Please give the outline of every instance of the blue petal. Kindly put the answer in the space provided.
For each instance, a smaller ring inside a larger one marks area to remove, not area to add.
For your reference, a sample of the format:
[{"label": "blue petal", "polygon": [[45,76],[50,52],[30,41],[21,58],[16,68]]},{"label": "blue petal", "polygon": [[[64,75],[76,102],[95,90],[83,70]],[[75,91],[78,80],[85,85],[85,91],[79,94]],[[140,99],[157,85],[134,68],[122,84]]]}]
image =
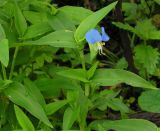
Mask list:
[{"label": "blue petal", "polygon": [[106,42],[109,41],[110,37],[106,34],[104,27],[101,27],[102,35],[102,41]]},{"label": "blue petal", "polygon": [[102,40],[101,34],[95,29],[92,29],[88,31],[85,36],[86,39],[89,44],[94,44],[98,42],[101,42]]}]

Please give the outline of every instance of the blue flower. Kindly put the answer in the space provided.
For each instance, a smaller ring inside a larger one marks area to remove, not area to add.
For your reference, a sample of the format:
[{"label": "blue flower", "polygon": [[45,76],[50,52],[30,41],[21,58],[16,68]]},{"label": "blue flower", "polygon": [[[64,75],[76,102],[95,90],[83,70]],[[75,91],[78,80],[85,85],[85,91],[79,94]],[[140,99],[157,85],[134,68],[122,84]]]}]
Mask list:
[{"label": "blue flower", "polygon": [[109,37],[106,33],[104,27],[101,27],[101,33],[98,32],[98,30],[94,29],[89,30],[86,34],[85,36],[86,40],[89,44],[96,44],[97,46],[97,48],[99,52],[99,54],[104,54],[102,48],[104,44],[105,46],[105,42],[109,41],[110,38]]}]

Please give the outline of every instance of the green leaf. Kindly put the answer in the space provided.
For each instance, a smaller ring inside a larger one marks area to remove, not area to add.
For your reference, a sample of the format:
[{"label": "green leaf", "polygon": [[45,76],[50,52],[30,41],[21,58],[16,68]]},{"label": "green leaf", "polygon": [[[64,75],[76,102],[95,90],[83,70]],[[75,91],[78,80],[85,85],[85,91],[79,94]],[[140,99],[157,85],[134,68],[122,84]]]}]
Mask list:
[{"label": "green leaf", "polygon": [[160,5],[160,0],[154,0],[156,3]]},{"label": "green leaf", "polygon": [[28,21],[32,23],[33,24],[37,24],[45,22],[49,21],[48,20],[46,14],[41,12],[29,11],[23,11],[23,13],[25,17],[27,20]]},{"label": "green leaf", "polygon": [[[1,18],[6,21],[7,19],[11,19],[13,17],[14,13],[14,7],[15,9],[14,5],[15,7],[14,3],[10,1],[11,2],[9,2],[5,0],[5,2],[6,2],[4,6],[2,7],[0,13],[1,11],[0,15],[1,13]],[[1,6],[1,5],[0,4],[0,6]]]},{"label": "green leaf", "polygon": [[[7,110],[6,114],[7,112],[7,120],[9,125],[12,125],[11,129],[12,128],[13,130],[13,127],[19,127],[19,124],[17,120],[14,108],[14,104],[12,103],[11,102],[8,106]],[[8,100],[8,99],[7,98],[7,100]],[[9,116],[9,117],[8,118],[8,116]]]},{"label": "green leaf", "polygon": [[14,105],[15,112],[17,119],[23,130],[24,131],[35,131],[35,129],[32,123],[27,116],[18,106]]},{"label": "green leaf", "polygon": [[132,21],[136,21],[139,16],[137,14],[138,4],[129,2],[123,2],[122,5],[122,11],[126,12],[124,14],[125,18],[123,19],[126,21],[130,21],[128,22]]},{"label": "green leaf", "polygon": [[83,129],[86,125],[86,120],[88,112],[89,105],[91,105],[91,104],[88,98],[85,94],[85,93],[81,87],[80,88],[70,91],[67,92],[67,100],[68,100],[70,105],[75,108],[73,109],[75,110],[80,109],[79,111],[78,118],[79,126],[80,124]]},{"label": "green leaf", "polygon": [[[94,102],[95,102],[95,103],[98,102],[98,101],[103,99],[103,100],[109,100],[112,99],[115,97],[119,94],[119,91],[118,92],[116,92],[112,90],[103,90],[103,91],[95,93],[94,96],[92,96],[91,100]],[[103,104],[103,102],[102,103]],[[99,105],[97,107],[99,106]],[[105,98],[105,99],[104,99]]]},{"label": "green leaf", "polygon": [[116,69],[127,69],[128,65],[128,64],[125,58],[123,57],[121,58],[117,61],[117,62],[115,66]]},{"label": "green leaf", "polygon": [[6,38],[6,36],[3,28],[1,24],[0,25],[0,41]]},{"label": "green leaf", "polygon": [[89,78],[93,77],[94,74],[98,66],[99,62],[98,61],[93,64],[93,65],[87,72],[88,79],[91,79]]},{"label": "green leaf", "polygon": [[[98,92],[94,94],[94,96],[91,98],[92,102],[93,103],[91,107],[92,110],[96,108],[97,108],[103,111],[105,111],[107,109],[107,106],[111,107],[113,109],[117,111],[122,111],[123,110],[124,112],[128,112],[128,109],[126,107],[123,107],[123,109],[121,108],[123,105],[120,107],[120,105],[122,103],[122,101],[119,102],[119,100],[115,100],[116,98],[115,98],[119,94],[119,91],[118,92],[115,92],[113,90],[104,90],[105,91]],[[125,110],[125,111],[123,110],[124,108],[126,108],[127,110]],[[115,102],[115,103],[112,103],[112,102]],[[118,103],[118,105],[116,105]],[[115,99],[114,98],[115,98]],[[120,103],[120,104],[119,104]],[[112,107],[113,107],[113,108]]]},{"label": "green leaf", "polygon": [[[79,23],[80,25],[80,21],[81,22],[86,18],[93,13],[91,10],[86,9],[82,7],[68,6],[64,6],[60,8],[59,9],[59,10],[65,13],[74,23],[78,25]],[[82,13],[79,13],[80,12]]]},{"label": "green leaf", "polygon": [[91,64],[92,62],[93,60],[94,62],[94,58],[95,60],[98,52],[98,49],[96,44],[89,44],[90,53],[89,56],[90,57],[89,60]]},{"label": "green leaf", "polygon": [[30,4],[33,10],[46,14],[47,13],[55,14],[57,12],[57,8],[56,10],[55,5],[50,4],[50,1],[42,0],[37,0],[39,1],[35,0],[37,1],[31,1]]},{"label": "green leaf", "polygon": [[[12,27],[14,28],[11,28],[9,23],[8,23],[4,25],[5,32],[6,34],[6,38],[7,38],[9,43],[9,47],[10,47],[16,42],[17,42],[18,37],[17,39],[18,36],[17,32],[14,26]],[[13,23],[14,23],[14,22],[13,21]],[[11,32],[11,30],[12,30],[12,31]]]},{"label": "green leaf", "polygon": [[78,27],[76,31],[74,36],[75,36],[76,41],[79,42],[83,41],[85,37],[85,35],[89,29],[90,30],[92,28],[94,28],[98,23],[99,22],[114,8],[117,3],[118,2],[115,2],[111,4],[106,7],[103,8],[98,11],[97,11],[94,13],[90,15],[85,19],[84,19]]},{"label": "green leaf", "polygon": [[24,131],[21,129],[14,129],[16,130],[12,130],[15,131]]},{"label": "green leaf", "polygon": [[88,81],[86,77],[87,74],[86,73],[83,69],[68,69],[63,71],[57,72],[58,75],[69,78],[81,81],[85,82],[89,82]]},{"label": "green leaf", "polygon": [[149,90],[151,91],[146,91],[142,93],[138,100],[138,102],[142,110],[155,113],[160,113],[160,100],[159,102],[160,98],[160,90]]},{"label": "green leaf", "polygon": [[30,93],[31,97],[32,95],[32,98],[36,99],[34,100],[37,101],[41,106],[45,107],[46,105],[45,100],[39,89],[32,81],[28,79],[24,79],[24,84],[27,89]]},{"label": "green leaf", "polygon": [[116,22],[112,22],[112,24],[121,29],[130,31],[134,33],[136,33],[136,32],[135,28],[134,28],[128,24],[126,23]]},{"label": "green leaf", "polygon": [[48,15],[48,21],[53,30],[69,30],[74,31],[76,28],[74,24],[66,14],[61,11],[57,11],[59,12],[55,14],[57,15]]},{"label": "green leaf", "polygon": [[121,29],[127,30],[133,33],[134,33],[142,39],[145,40],[150,40],[148,39],[155,40],[159,40],[160,38],[160,31],[158,31],[152,23],[151,20],[145,20],[141,21],[138,21],[135,27],[133,27],[126,23],[124,24],[120,22],[113,22],[114,25]]},{"label": "green leaf", "polygon": [[9,49],[8,40],[7,39],[4,39],[0,40],[0,60],[2,64],[6,67],[8,66],[9,60]]},{"label": "green leaf", "polygon": [[149,34],[149,39],[154,40],[160,40],[160,31],[154,30],[156,31],[151,31]]},{"label": "green leaf", "polygon": [[156,65],[158,64],[159,60],[159,54],[158,49],[154,48],[149,45],[140,44],[142,45],[137,45],[134,50],[135,54],[135,59],[138,63],[142,64],[145,69],[146,69],[148,73],[152,74],[156,71],[157,67]]},{"label": "green leaf", "polygon": [[39,120],[43,122],[47,125],[51,127],[52,127],[52,126],[47,117],[43,108],[32,96],[30,91],[21,84],[17,82],[13,82],[15,83],[11,83],[4,91],[5,95],[14,103],[22,107],[23,107],[33,115],[39,119]]},{"label": "green leaf", "polygon": [[156,27],[152,24],[151,20],[145,20],[141,21],[138,21],[135,27],[136,34],[142,39],[145,40],[151,39],[151,38],[150,34],[155,31],[156,31]]},{"label": "green leaf", "polygon": [[69,130],[70,129],[77,118],[79,111],[79,107],[78,109],[74,109],[74,110],[69,107],[65,110],[63,118],[63,130]]},{"label": "green leaf", "polygon": [[45,96],[50,97],[58,97],[60,94],[61,90],[70,90],[77,89],[79,86],[72,82],[72,80],[68,79],[63,78],[65,77],[58,77],[60,78],[55,77],[54,79],[50,79],[46,78],[36,80],[35,83],[37,87],[38,87],[40,91],[42,91]]},{"label": "green leaf", "polygon": [[35,37],[40,36],[51,31],[52,31],[52,29],[50,25],[49,26],[48,22],[44,22],[40,23],[29,26],[25,34],[21,39],[30,39]]},{"label": "green leaf", "polygon": [[60,31],[56,31],[49,34],[35,41],[32,41],[31,44],[34,45],[49,45],[55,47],[63,47],[72,48],[76,48],[76,43],[74,39],[73,32],[71,31],[66,30],[62,30]]},{"label": "green leaf", "polygon": [[14,20],[16,29],[19,35],[19,36],[23,36],[27,28],[27,23],[22,13],[22,12],[18,6],[16,2],[15,4],[15,5],[14,9],[15,7],[14,15]]},{"label": "green leaf", "polygon": [[100,125],[98,125],[98,130],[101,131],[105,131],[107,130]]},{"label": "green leaf", "polygon": [[112,129],[118,131],[137,131],[138,128],[138,131],[157,131],[157,127],[158,128],[156,125],[149,121],[140,119],[124,119],[122,120],[111,121],[103,120],[99,120],[95,121],[90,124],[90,127],[95,130],[99,130],[98,129],[99,124],[101,126],[107,130]]},{"label": "green leaf", "polygon": [[130,110],[129,109],[127,106],[127,105],[124,104],[121,99],[116,98],[112,98],[114,99],[111,99],[106,102],[107,106],[116,111],[119,111],[123,113],[129,113]]},{"label": "green leaf", "polygon": [[66,100],[60,100],[62,101],[58,101],[51,103],[47,104],[46,107],[46,111],[47,115],[51,115],[57,111],[69,102]]},{"label": "green leaf", "polygon": [[0,7],[2,7],[8,2],[5,0],[1,0],[0,3]]},{"label": "green leaf", "polygon": [[152,89],[158,89],[152,85],[152,84],[148,82],[144,79],[137,75],[131,72],[123,70],[117,69],[99,69],[97,70],[96,70],[95,74],[91,81],[91,82],[100,86],[100,85],[103,86],[113,86],[117,84],[124,83],[125,83],[134,87],[138,87]]},{"label": "green leaf", "polygon": [[[2,101],[1,99],[0,106],[0,113],[1,121],[0,125],[4,127],[4,125],[5,125],[8,120],[9,122],[8,115],[9,115],[8,110],[9,106],[8,108],[8,102],[7,104],[8,100],[7,99],[5,100],[4,98]],[[1,129],[1,128],[0,127],[0,129]]]},{"label": "green leaf", "polygon": [[6,87],[11,83],[13,82],[10,80],[0,80],[0,91],[6,89],[4,88],[8,88]]}]

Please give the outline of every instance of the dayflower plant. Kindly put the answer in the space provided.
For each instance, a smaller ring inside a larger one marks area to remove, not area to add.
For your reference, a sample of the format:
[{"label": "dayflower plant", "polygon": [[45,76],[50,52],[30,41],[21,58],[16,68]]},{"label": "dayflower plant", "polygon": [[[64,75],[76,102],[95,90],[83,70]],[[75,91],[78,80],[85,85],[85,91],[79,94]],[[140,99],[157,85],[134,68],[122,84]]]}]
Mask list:
[{"label": "dayflower plant", "polygon": [[103,54],[104,54],[103,51],[103,47],[105,44],[105,42],[109,41],[110,38],[109,37],[106,33],[104,27],[101,27],[101,33],[97,30],[96,29],[92,29],[87,32],[85,36],[86,40],[89,44],[96,44],[97,46],[97,50],[98,50],[100,55]]}]

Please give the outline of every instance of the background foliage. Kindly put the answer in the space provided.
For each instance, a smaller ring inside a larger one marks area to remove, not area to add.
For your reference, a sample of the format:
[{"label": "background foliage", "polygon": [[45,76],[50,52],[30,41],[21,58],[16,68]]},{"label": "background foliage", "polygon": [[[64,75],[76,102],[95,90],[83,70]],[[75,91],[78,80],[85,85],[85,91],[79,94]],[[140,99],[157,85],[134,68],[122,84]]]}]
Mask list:
[{"label": "background foliage", "polygon": [[[61,130],[65,131],[74,130],[89,131],[93,130],[102,131],[110,130],[123,131],[136,131],[137,129],[141,131],[154,131],[159,130],[159,124],[157,120],[151,119],[150,113],[158,118],[160,113],[159,100],[159,90],[160,64],[159,55],[160,25],[160,0],[142,0],[110,1],[84,0],[70,1],[64,0],[60,1],[40,0],[0,0],[0,61],[1,65],[0,74],[0,129],[3,131],[39,131],[56,131]],[[103,25],[110,37],[110,41],[103,48],[105,55],[99,55],[96,49],[96,45],[91,45],[86,42],[85,35],[90,29],[94,28],[98,29]],[[137,113],[145,113],[142,117]]]}]

